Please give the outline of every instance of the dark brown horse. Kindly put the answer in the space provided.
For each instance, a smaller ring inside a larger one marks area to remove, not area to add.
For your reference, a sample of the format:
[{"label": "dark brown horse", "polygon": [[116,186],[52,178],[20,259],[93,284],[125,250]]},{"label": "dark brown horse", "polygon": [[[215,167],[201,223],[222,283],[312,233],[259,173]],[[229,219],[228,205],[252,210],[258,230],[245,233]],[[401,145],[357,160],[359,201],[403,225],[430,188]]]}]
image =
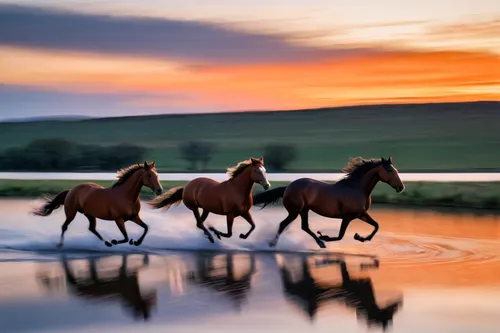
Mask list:
[{"label": "dark brown horse", "polygon": [[[125,225],[125,221],[132,221],[144,229],[142,236],[136,241],[130,239],[130,244],[138,246],[142,243],[148,231],[148,227],[139,216],[141,206],[139,196],[143,186],[150,188],[158,195],[162,193],[163,189],[159,181],[154,162],[150,164],[146,162],[142,164],[136,164],[119,171],[117,180],[109,189],[94,183],[85,183],[77,185],[70,190],[62,191],[54,197],[46,198],[46,203],[34,211],[33,215],[47,216],[64,204],[66,219],[63,225],[58,247],[62,247],[65,233],[69,225],[74,219],[77,213],[84,214],[89,221],[89,230],[108,246],[125,243],[129,241]],[[119,240],[112,239],[111,243],[103,238],[96,230],[96,218],[115,221],[125,239]]]},{"label": "dark brown horse", "polygon": [[[344,179],[332,184],[308,178],[301,178],[291,182],[288,186],[282,187],[255,195],[253,199],[254,205],[264,204],[262,208],[283,198],[283,204],[289,215],[280,223],[279,229],[275,237],[269,244],[274,247],[284,229],[300,215],[302,220],[302,229],[314,238],[317,243],[321,248],[325,248],[323,241],[337,241],[342,239],[350,222],[357,218],[373,226],[374,230],[369,236],[363,237],[356,233],[354,238],[360,242],[371,241],[378,229],[378,224],[367,212],[371,204],[371,194],[374,188],[379,181],[389,184],[399,193],[403,191],[405,187],[399,176],[398,172],[392,163],[392,158],[387,159],[365,159],[358,157],[350,160],[348,164],[342,171],[348,173]],[[319,233],[319,238],[309,229],[308,214],[311,210],[319,215],[331,218],[341,218],[342,221],[338,237],[332,237]]]},{"label": "dark brown horse", "polygon": [[[85,277],[76,277],[71,270],[68,260],[63,259],[62,262],[67,289],[68,292],[79,297],[91,300],[97,300],[120,301],[123,306],[130,311],[134,318],[142,318],[145,320],[150,318],[152,308],[156,306],[157,298],[157,294],[156,290],[147,293],[141,292],[138,276],[138,271],[149,264],[148,255],[143,255],[143,265],[134,269],[127,269],[127,259],[128,255],[124,254],[122,257],[122,263],[120,267],[112,277],[100,277],[98,272],[97,265],[99,258],[92,258],[88,259],[89,268],[88,270],[89,276]],[[39,274],[39,279],[47,289],[52,290],[56,287],[57,280]]]},{"label": "dark brown horse", "polygon": [[[223,233],[212,227],[209,228],[219,239],[222,237],[228,238],[232,236],[233,219],[239,216],[243,217],[251,226],[250,230],[245,234],[240,234],[240,238],[245,239],[251,234],[255,227],[255,224],[249,211],[252,206],[252,192],[254,183],[259,183],[266,191],[270,186],[266,174],[263,157],[258,159],[252,158],[248,160],[240,162],[238,165],[227,170],[230,177],[227,181],[219,182],[209,178],[202,177],[191,180],[187,185],[173,188],[147,203],[156,209],[163,208],[167,210],[173,205],[177,205],[182,201],[187,208],[193,211],[197,223],[197,227],[201,229],[211,242],[214,243],[214,239],[205,227],[204,222],[210,213],[227,216],[227,233]],[[200,217],[199,207],[203,210]]]},{"label": "dark brown horse", "polygon": [[[285,293],[290,301],[299,306],[312,320],[319,309],[324,304],[328,302],[339,302],[344,304],[349,308],[355,308],[358,319],[364,318],[369,326],[374,325],[380,325],[385,330],[402,304],[402,299],[400,298],[390,303],[384,307],[380,307],[376,301],[372,282],[370,278],[351,278],[347,269],[346,262],[342,259],[330,261],[325,261],[325,265],[338,264],[341,272],[342,280],[340,284],[332,284],[316,281],[311,273],[311,265],[305,256],[301,257],[301,270],[300,279],[292,279],[291,271],[284,266],[280,268],[282,281]],[[376,263],[371,267],[378,267]]]},{"label": "dark brown horse", "polygon": [[218,255],[214,254],[199,254],[197,257],[197,266],[196,271],[189,272],[188,280],[191,284],[209,287],[226,296],[233,301],[235,307],[239,310],[242,304],[246,299],[251,287],[251,281],[252,277],[256,272],[254,255],[250,253],[250,266],[241,277],[236,277],[234,270],[234,259],[238,259],[245,255],[239,254],[224,254],[220,256],[225,257],[225,264],[218,267],[214,264],[215,260]]}]

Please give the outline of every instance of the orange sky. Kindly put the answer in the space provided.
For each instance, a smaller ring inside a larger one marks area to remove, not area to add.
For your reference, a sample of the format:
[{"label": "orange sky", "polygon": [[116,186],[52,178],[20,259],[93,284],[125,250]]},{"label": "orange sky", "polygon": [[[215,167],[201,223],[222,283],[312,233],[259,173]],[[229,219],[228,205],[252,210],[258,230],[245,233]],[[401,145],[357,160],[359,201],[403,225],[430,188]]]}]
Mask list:
[{"label": "orange sky", "polygon": [[[282,109],[365,104],[389,103],[500,100],[500,12],[499,8],[492,7],[490,16],[473,16],[451,21],[444,13],[442,21],[429,11],[412,16],[406,12],[404,20],[374,12],[371,22],[366,16],[343,23],[343,28],[335,32],[335,26],[320,25],[323,15],[318,16],[318,26],[291,23],[284,28],[277,29],[279,20],[291,21],[298,13],[293,6],[285,18],[276,16],[276,21],[264,14],[262,25],[235,20],[222,26],[225,31],[219,31],[222,14],[231,8],[218,7],[204,17],[192,13],[187,6],[181,11],[160,7],[157,15],[148,14],[138,23],[132,20],[121,24],[129,24],[136,39],[126,29],[123,36],[117,34],[114,25],[122,27],[111,19],[99,27],[109,8],[96,6],[92,11],[74,8],[70,15],[78,12],[86,20],[96,20],[96,33],[74,19],[76,27],[65,34],[58,26],[52,31],[62,34],[62,39],[52,33],[37,35],[37,26],[28,34],[17,26],[25,19],[38,15],[49,22],[53,15],[67,15],[50,7],[43,7],[49,12],[40,14],[30,7],[8,27],[12,33],[0,34],[0,83],[13,89],[4,99],[8,106],[16,107],[17,99],[24,99],[24,90],[41,92],[46,103],[52,92],[84,97],[89,101],[98,96],[122,103],[109,110],[109,115],[120,115],[119,105],[127,106],[129,113],[191,112],[264,109]],[[166,32],[181,26],[178,34],[163,37],[149,32],[148,19],[155,20],[155,24],[166,24]],[[201,31],[191,36],[177,20],[180,15],[193,15],[184,19]],[[18,14],[8,5],[2,7],[0,1],[0,19],[4,10],[7,19]],[[30,1],[34,6],[47,5],[44,1]],[[133,13],[141,13],[140,8],[135,8]],[[111,31],[100,34],[98,29]]]}]

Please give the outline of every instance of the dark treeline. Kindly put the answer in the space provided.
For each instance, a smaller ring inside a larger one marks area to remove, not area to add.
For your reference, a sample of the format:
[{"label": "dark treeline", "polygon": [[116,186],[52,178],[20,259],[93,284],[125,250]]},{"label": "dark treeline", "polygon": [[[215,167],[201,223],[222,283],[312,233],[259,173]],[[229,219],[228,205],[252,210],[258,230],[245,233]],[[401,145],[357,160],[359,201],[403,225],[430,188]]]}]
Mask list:
[{"label": "dark treeline", "polygon": [[42,139],[33,141],[26,146],[7,149],[0,153],[0,170],[5,171],[99,171],[116,170],[134,163],[142,162],[147,149],[139,146],[128,144],[119,144],[111,146],[103,146],[79,144],[61,139]]}]

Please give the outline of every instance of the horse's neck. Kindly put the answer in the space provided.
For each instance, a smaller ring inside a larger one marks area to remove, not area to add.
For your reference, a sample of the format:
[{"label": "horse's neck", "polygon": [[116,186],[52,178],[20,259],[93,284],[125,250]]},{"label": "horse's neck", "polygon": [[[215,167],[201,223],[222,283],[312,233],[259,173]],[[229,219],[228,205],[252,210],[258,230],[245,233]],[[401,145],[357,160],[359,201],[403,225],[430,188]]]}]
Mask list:
[{"label": "horse's neck", "polygon": [[367,196],[370,196],[373,190],[376,185],[380,180],[376,169],[374,168],[369,171],[362,177],[360,181],[360,185],[362,189]]},{"label": "horse's neck", "polygon": [[250,195],[252,191],[254,184],[250,177],[251,167],[248,167],[248,168],[235,178],[232,179],[228,182],[235,187],[243,191],[242,193],[245,197]]},{"label": "horse's neck", "polygon": [[137,200],[137,198],[138,198],[143,185],[142,184],[141,180],[142,172],[138,170],[135,174],[130,177],[130,179],[120,186],[116,188],[116,190],[121,192],[129,199],[133,201]]}]

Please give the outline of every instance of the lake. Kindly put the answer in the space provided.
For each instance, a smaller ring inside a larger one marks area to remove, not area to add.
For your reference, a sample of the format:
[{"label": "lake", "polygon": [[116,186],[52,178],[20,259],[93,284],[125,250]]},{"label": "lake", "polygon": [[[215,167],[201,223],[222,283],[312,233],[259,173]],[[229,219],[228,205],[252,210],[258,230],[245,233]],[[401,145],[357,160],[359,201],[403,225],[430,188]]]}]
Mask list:
[{"label": "lake", "polygon": [[[247,230],[248,224],[240,219],[235,220],[233,238],[210,244],[196,227],[191,213],[181,205],[167,212],[151,211],[145,205],[141,215],[151,230],[140,248],[126,245],[107,248],[88,231],[88,221],[79,215],[69,227],[63,250],[55,249],[64,217],[62,210],[47,218],[31,216],[28,212],[38,201],[27,199],[0,200],[0,320],[4,332],[222,332],[381,332],[385,329],[389,332],[497,332],[500,319],[500,216],[478,211],[403,209],[380,206],[372,208],[371,215],[380,223],[380,230],[371,242],[361,243],[353,239],[354,233],[367,234],[372,228],[358,220],[352,222],[343,241],[327,243],[327,249],[320,251],[310,236],[302,231],[298,220],[283,234],[276,249],[271,249],[266,245],[287,213],[280,207],[252,211],[258,228],[246,241],[236,236]],[[341,221],[310,215],[311,230],[331,234],[337,233]],[[119,237],[120,233],[113,222],[98,221],[97,229],[107,238]],[[224,217],[210,215],[206,223],[224,229]],[[138,226],[126,224],[129,235],[136,238],[142,232]]]}]

